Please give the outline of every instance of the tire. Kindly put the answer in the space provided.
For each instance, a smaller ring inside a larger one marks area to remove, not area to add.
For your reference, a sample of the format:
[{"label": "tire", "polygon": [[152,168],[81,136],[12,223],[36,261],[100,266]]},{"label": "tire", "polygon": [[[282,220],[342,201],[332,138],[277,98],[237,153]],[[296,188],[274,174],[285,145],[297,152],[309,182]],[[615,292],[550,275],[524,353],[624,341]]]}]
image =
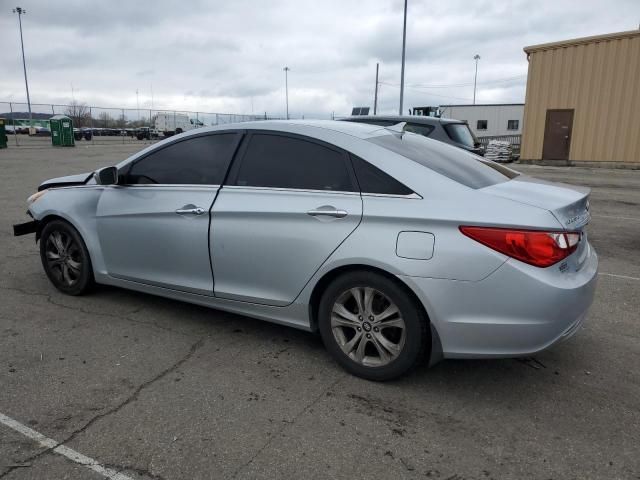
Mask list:
[{"label": "tire", "polygon": [[[338,363],[352,375],[375,381],[385,381],[394,379],[406,373],[420,363],[430,345],[427,318],[420,307],[401,285],[385,276],[372,272],[360,271],[345,274],[337,278],[326,288],[321,297],[318,312],[319,329],[326,348]],[[356,299],[356,295],[360,297],[360,302]]]},{"label": "tire", "polygon": [[181,128],[177,128],[175,131],[175,134],[179,134],[183,133],[183,130]]},{"label": "tire", "polygon": [[69,295],[80,295],[89,291],[94,284],[92,265],[88,251],[82,238],[75,228],[65,221],[59,220],[53,220],[45,225],[40,235],[40,254],[43,267],[48,278],[58,290]]}]

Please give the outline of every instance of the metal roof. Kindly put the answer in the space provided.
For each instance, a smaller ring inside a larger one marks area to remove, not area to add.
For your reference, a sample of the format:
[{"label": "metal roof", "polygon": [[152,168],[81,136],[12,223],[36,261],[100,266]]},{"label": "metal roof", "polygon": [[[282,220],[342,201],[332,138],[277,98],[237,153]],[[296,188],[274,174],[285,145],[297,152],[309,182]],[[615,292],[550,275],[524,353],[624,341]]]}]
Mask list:
[{"label": "metal roof", "polygon": [[454,104],[440,105],[440,108],[445,107],[475,107],[508,106],[524,106],[524,103],[495,103],[493,104]]},{"label": "metal roof", "polygon": [[632,38],[640,35],[640,28],[639,30],[635,30],[599,35],[566,40],[524,47],[524,52],[528,54],[533,52],[551,49],[561,48],[605,41],[625,39],[626,38]]}]

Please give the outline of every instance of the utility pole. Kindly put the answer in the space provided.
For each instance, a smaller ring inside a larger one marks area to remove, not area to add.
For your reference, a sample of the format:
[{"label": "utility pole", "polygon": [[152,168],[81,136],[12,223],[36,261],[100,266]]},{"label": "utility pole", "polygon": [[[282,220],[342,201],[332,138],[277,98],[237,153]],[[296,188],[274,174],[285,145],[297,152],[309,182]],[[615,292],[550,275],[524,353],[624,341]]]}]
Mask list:
[{"label": "utility pole", "polygon": [[404,81],[405,61],[406,39],[406,33],[407,11],[407,0],[404,0],[404,11],[403,34],[402,53],[401,76],[400,92],[399,111],[399,115],[403,114]]},{"label": "utility pole", "polygon": [[376,66],[376,77],[375,86],[374,101],[374,105],[373,114],[376,115],[377,113],[377,109],[378,91],[379,79],[378,81],[379,69],[379,63],[377,63]]},{"label": "utility pole", "polygon": [[141,120],[140,119],[139,101],[139,91],[140,90],[136,89],[136,94],[137,112],[137,121]]},{"label": "utility pole", "polygon": [[30,134],[33,127],[31,106],[30,99],[28,84],[24,48],[22,28],[21,21],[21,15],[26,14],[26,10],[25,10],[20,7],[16,7],[12,12],[18,14],[19,22],[19,26],[21,45],[24,75],[27,99],[29,114],[29,124]]},{"label": "utility pole", "polygon": [[283,70],[284,70],[285,74],[285,85],[286,105],[286,117],[287,121],[289,119],[288,98],[288,71],[290,71],[290,68],[286,65]]},{"label": "utility pole", "polygon": [[475,68],[474,85],[473,102],[474,106],[476,102],[476,92],[477,76],[478,64],[478,60],[481,58],[479,54],[477,54],[473,57],[475,61]]}]

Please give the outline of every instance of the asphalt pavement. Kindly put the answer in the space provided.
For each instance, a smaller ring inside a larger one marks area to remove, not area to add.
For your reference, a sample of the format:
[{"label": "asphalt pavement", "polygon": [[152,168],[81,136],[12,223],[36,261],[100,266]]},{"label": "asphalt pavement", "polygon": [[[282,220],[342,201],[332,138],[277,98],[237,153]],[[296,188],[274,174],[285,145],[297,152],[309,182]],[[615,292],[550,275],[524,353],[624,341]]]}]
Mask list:
[{"label": "asphalt pavement", "polygon": [[529,359],[445,361],[431,368],[424,366],[398,381],[379,384],[346,375],[325,351],[318,336],[252,319],[116,288],[101,287],[86,297],[69,297],[58,292],[45,278],[33,236],[12,237],[12,224],[25,221],[25,200],[43,180],[115,164],[144,145],[136,144],[100,146],[80,142],[75,148],[15,147],[0,151],[0,250],[0,377],[0,479],[8,479],[151,479],[270,479],[274,478],[391,479],[640,479],[640,171],[526,166],[514,168],[542,178],[592,187],[590,238],[600,257],[599,283],[595,301],[584,328],[571,339]]}]

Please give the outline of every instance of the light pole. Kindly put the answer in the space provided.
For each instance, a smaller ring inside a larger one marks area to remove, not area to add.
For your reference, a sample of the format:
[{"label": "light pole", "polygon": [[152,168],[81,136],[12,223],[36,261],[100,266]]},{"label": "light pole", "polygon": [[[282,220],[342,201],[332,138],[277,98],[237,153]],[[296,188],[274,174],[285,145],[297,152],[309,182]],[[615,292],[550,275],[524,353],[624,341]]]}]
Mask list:
[{"label": "light pole", "polygon": [[285,86],[286,106],[286,117],[287,121],[289,119],[288,100],[288,71],[290,71],[290,68],[286,65],[283,69],[285,73]]},{"label": "light pole", "polygon": [[139,100],[139,92],[137,88],[136,90],[136,94],[137,112],[137,120],[139,123],[140,117]]},{"label": "light pole", "polygon": [[473,57],[475,61],[475,68],[474,85],[473,102],[474,106],[476,102],[476,90],[477,76],[478,64],[478,60],[481,58],[479,54],[477,54]]},{"label": "light pole", "polygon": [[18,14],[19,22],[19,26],[21,45],[24,75],[27,99],[29,114],[29,122],[30,134],[33,126],[29,91],[27,77],[26,64],[24,50],[23,38],[21,20],[21,15],[26,14],[26,10],[25,10],[20,7],[16,7],[12,12]]},{"label": "light pole", "polygon": [[376,115],[377,113],[378,94],[379,78],[379,63],[376,63],[376,77],[374,99],[374,109],[373,114]]},{"label": "light pole", "polygon": [[403,115],[403,108],[404,86],[404,80],[405,60],[406,38],[406,33],[407,11],[407,0],[404,0],[404,10],[403,33],[402,53],[401,74],[400,92],[399,111],[399,115]]}]

